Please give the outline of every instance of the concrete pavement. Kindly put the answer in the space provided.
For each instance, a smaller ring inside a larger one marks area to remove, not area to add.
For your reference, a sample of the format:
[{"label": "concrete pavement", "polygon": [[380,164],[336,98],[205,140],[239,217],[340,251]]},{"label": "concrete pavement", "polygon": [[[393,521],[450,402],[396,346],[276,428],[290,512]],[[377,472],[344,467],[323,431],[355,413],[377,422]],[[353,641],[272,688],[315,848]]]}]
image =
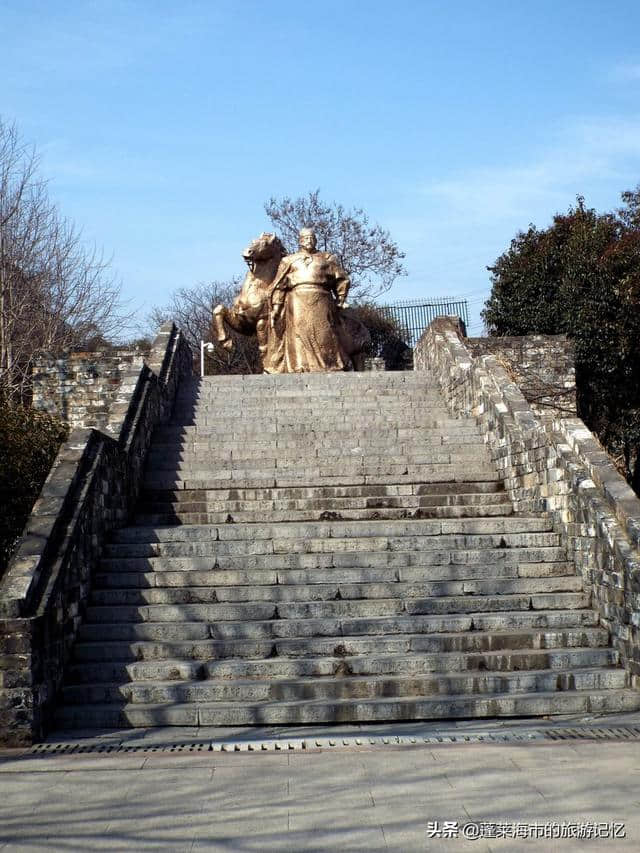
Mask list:
[{"label": "concrete pavement", "polygon": [[[230,752],[209,749],[210,738],[241,744],[243,739],[274,738],[275,730],[141,730],[110,732],[94,737],[54,735],[49,741],[67,750],[73,746],[106,751],[50,753],[21,750],[0,752],[0,851],[144,850],[194,851],[205,850],[314,850],[409,851],[582,850],[637,850],[640,846],[640,740],[571,740],[552,742],[541,736],[512,740],[530,731],[541,732],[559,722],[521,721],[513,726],[502,722],[462,723],[446,728],[458,738],[469,736],[469,742],[420,743],[422,734],[433,740],[446,732],[442,725],[418,724],[387,727],[388,737],[402,736],[406,745],[382,744],[383,729],[352,728],[281,731],[283,749]],[[552,832],[534,827],[556,822],[556,833],[601,834],[594,838],[524,838],[524,834]],[[592,726],[639,725],[638,714],[591,720]],[[331,737],[338,742],[343,735],[351,745],[315,749],[313,742]],[[507,736],[507,742],[473,742],[477,736]],[[463,825],[469,825],[484,838],[464,840]],[[623,831],[612,822],[624,824],[625,838],[610,839],[604,834]],[[298,744],[307,735],[307,749],[288,749],[288,742]],[[505,838],[485,837],[498,833],[522,836]],[[568,720],[565,725],[578,725],[585,720]],[[131,752],[116,749],[123,742]],[[363,745],[353,745],[357,734]]]}]

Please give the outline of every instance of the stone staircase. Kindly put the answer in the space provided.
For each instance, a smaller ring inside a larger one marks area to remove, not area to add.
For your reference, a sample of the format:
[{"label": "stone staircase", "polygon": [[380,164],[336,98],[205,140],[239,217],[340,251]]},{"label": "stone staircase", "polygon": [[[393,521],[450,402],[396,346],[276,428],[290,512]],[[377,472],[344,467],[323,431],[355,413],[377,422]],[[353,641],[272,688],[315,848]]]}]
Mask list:
[{"label": "stone staircase", "polygon": [[516,516],[472,419],[453,420],[425,374],[408,372],[213,377],[182,387],[173,422],[157,431],[149,456],[145,485],[133,526],[120,530],[105,550],[56,718],[65,727],[280,724],[516,716],[633,710],[640,707],[640,693],[628,689],[626,672],[616,666],[617,657],[547,517]]}]

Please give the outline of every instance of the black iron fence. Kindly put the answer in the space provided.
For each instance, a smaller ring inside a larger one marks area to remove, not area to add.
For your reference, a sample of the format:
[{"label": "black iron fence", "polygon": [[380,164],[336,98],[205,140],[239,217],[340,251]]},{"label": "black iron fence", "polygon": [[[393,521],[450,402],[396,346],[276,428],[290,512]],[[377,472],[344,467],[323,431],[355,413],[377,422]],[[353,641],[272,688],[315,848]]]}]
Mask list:
[{"label": "black iron fence", "polygon": [[421,335],[435,317],[446,315],[454,315],[460,317],[468,327],[468,305],[466,300],[453,300],[445,298],[433,298],[429,299],[404,300],[388,305],[378,305],[380,311],[394,321],[403,332],[403,337],[408,345],[413,348]]}]

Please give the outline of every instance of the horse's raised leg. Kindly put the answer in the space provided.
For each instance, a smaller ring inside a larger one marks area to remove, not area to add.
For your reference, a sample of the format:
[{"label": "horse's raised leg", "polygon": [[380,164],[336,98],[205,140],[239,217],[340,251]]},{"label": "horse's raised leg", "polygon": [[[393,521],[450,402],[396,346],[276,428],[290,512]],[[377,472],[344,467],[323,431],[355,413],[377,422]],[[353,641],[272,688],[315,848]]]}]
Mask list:
[{"label": "horse's raised leg", "polygon": [[234,330],[241,334],[249,336],[255,333],[255,326],[242,310],[237,308],[235,303],[231,310],[220,304],[213,311],[213,321],[218,342],[226,349],[231,350],[233,347],[233,341],[226,331],[225,324]]},{"label": "horse's raised leg", "polygon": [[229,312],[227,308],[220,303],[213,310],[213,324],[215,331],[217,340],[225,349],[230,350],[233,348],[233,340],[227,333],[225,326],[225,321],[232,325],[229,321]]}]

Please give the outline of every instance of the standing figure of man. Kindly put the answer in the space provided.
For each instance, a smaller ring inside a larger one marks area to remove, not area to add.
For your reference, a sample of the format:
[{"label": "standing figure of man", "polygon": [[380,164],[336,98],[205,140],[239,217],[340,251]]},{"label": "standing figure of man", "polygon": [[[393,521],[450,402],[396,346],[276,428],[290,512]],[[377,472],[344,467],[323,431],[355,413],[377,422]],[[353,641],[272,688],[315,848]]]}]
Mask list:
[{"label": "standing figure of man", "polygon": [[340,314],[350,286],[349,278],[333,254],[318,251],[315,233],[312,228],[302,228],[299,233],[299,251],[282,259],[275,276],[271,298],[271,322],[273,326],[284,321],[284,372],[350,371],[352,365],[344,344],[344,329]]}]

